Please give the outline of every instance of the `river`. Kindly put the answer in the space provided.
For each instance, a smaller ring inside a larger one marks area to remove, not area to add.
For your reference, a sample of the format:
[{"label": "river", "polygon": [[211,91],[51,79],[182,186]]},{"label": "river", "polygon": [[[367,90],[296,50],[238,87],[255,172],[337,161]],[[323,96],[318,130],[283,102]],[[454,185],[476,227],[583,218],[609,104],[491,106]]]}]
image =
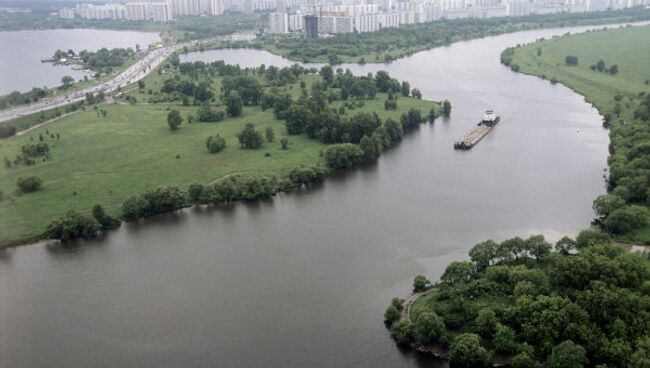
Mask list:
[{"label": "river", "polygon": [[[478,241],[542,233],[552,240],[587,227],[592,219],[591,201],[604,191],[603,171],[606,166],[608,136],[595,109],[565,87],[509,71],[498,62],[503,48],[566,32],[567,28],[516,33],[459,43],[413,55],[388,65],[345,65],[358,74],[385,68],[395,78],[407,80],[428,99],[448,98],[453,104],[452,117],[422,126],[371,166],[338,173],[312,189],[277,195],[273,200],[238,204],[224,208],[193,208],[127,225],[101,239],[64,246],[44,243],[7,250],[0,258],[0,366],[12,367],[88,367],[145,366],[168,367],[413,367],[445,365],[396,347],[381,321],[391,296],[408,296],[413,277],[419,273],[436,280],[450,261],[467,258],[467,250]],[[475,124],[487,107],[501,114],[501,123],[470,152],[453,151],[452,143]],[[183,58],[221,59],[246,65],[289,65],[288,61],[258,50],[221,50],[188,55]]]},{"label": "river", "polygon": [[0,59],[0,96],[17,90],[22,92],[30,90],[34,87],[52,87],[60,85],[62,77],[68,75],[78,80],[89,74],[84,70],[73,70],[71,66],[63,66],[50,63],[42,63],[41,60],[50,58],[57,49],[80,51],[85,49],[90,51],[94,51],[103,47],[110,48],[123,48],[130,47],[135,49],[136,45],[146,48],[150,44],[161,40],[157,33],[145,32],[79,29],[41,31],[12,31],[0,32],[0,50],[3,50],[3,55]]}]

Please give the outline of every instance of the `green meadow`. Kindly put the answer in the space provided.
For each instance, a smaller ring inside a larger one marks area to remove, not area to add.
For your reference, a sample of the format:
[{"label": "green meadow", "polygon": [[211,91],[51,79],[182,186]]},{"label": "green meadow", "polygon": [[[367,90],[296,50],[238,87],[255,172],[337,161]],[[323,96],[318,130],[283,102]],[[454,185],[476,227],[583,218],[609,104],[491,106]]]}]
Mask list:
[{"label": "green meadow", "polygon": [[[11,161],[20,153],[22,145],[39,143],[41,137],[50,147],[50,159],[28,166],[24,164],[0,167],[0,189],[4,197],[0,202],[0,244],[15,244],[39,238],[49,223],[73,208],[88,213],[94,204],[101,204],[111,215],[120,216],[122,202],[130,196],[162,186],[177,186],[185,190],[192,183],[206,184],[229,174],[253,174],[282,175],[297,165],[314,165],[324,162],[322,151],[328,146],[304,135],[288,135],[283,121],[275,119],[271,108],[265,111],[259,106],[245,106],[241,116],[213,123],[197,122],[188,123],[188,117],[195,114],[199,106],[184,106],[177,102],[147,103],[147,89],[159,90],[163,80],[169,77],[169,72],[160,74],[155,72],[145,79],[146,86],[143,91],[134,86],[124,92],[138,99],[138,103],[130,104],[122,102],[89,107],[34,129],[22,135],[0,140],[0,156]],[[348,110],[347,115],[363,112],[377,112],[382,119],[390,117],[399,121],[400,115],[412,107],[421,109],[424,115],[438,103],[411,98],[399,97],[397,110],[384,110],[385,93],[378,93],[375,99],[355,101],[358,107]],[[261,149],[241,149],[236,135],[246,123],[253,123],[260,132],[271,126],[276,134],[273,142],[264,142]],[[36,175],[43,180],[42,190],[19,195],[16,184],[17,178]],[[207,137],[219,133],[227,142],[225,150],[216,154],[209,153],[205,145]],[[167,114],[171,108],[181,111],[184,120],[179,130],[171,131],[167,124]],[[281,88],[288,93],[298,96],[301,90],[296,83]],[[304,76],[300,78],[309,87],[319,76]],[[211,84],[215,92],[219,91],[221,78],[217,76]],[[287,136],[289,140],[288,150],[281,149],[280,139]],[[221,111],[224,107],[216,96],[215,107]],[[344,102],[334,101],[328,106],[337,108]]]}]

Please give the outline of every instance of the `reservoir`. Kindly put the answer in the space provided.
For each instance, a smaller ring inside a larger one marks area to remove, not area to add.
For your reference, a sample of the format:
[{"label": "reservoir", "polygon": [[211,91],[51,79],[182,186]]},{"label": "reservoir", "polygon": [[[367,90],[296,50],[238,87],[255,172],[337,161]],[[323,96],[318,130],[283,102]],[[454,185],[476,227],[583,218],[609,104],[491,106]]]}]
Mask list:
[{"label": "reservoir", "polygon": [[60,86],[62,76],[71,76],[77,81],[86,75],[90,76],[87,71],[74,70],[69,66],[62,66],[49,63],[42,63],[41,60],[51,58],[57,49],[67,50],[71,49],[77,52],[82,50],[95,51],[101,48],[134,48],[138,45],[144,50],[150,44],[161,40],[157,33],[103,30],[79,29],[61,29],[44,31],[38,30],[0,32],[0,49],[5,51],[0,59],[0,95],[4,95],[16,90],[22,92],[30,90],[34,87],[51,87]]},{"label": "reservoir", "polygon": [[[10,249],[0,255],[0,366],[13,367],[182,367],[360,367],[375,368],[443,366],[440,362],[398,349],[383,326],[383,313],[392,296],[407,297],[415,274],[436,280],[450,261],[467,258],[467,251],[478,241],[541,233],[553,240],[565,234],[575,236],[593,217],[591,201],[604,190],[608,137],[597,111],[566,87],[512,72],[499,63],[499,53],[507,47],[580,28],[522,32],[464,42],[423,52],[387,65],[341,65],[359,74],[383,70],[421,90],[424,99],[449,99],[453,107],[451,118],[423,125],[372,165],[335,174],[320,185],[259,202],[239,203],[227,208],[193,208],[123,226],[102,239],[67,245],[42,243]],[[260,50],[220,50],[186,55],[183,60],[222,60],[243,65],[289,65],[293,63]],[[453,150],[453,142],[474,126],[487,108],[502,116],[499,125],[470,151]]]}]

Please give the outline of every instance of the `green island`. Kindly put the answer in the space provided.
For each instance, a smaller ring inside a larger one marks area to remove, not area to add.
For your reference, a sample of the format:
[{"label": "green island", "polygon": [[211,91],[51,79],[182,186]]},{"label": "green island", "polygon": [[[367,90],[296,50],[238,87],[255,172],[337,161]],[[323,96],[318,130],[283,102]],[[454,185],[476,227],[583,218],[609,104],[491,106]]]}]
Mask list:
[{"label": "green island", "polygon": [[[0,156],[5,161],[0,170],[0,243],[4,245],[18,244],[46,237],[62,239],[93,236],[97,232],[115,227],[115,218],[131,220],[196,204],[215,204],[265,197],[323,179],[327,172],[375,160],[382,151],[398,143],[404,133],[451,110],[451,105],[422,100],[419,90],[396,80],[384,72],[357,77],[346,71],[326,66],[321,69],[306,69],[298,65],[281,69],[274,67],[243,68],[218,62],[182,63],[175,54],[143,80],[123,90],[120,98],[112,103],[102,103],[97,97],[75,104],[68,115],[59,110],[51,120],[0,141]],[[22,118],[23,124],[36,123],[27,116]]]},{"label": "green island", "polygon": [[505,364],[518,368],[539,366],[558,367],[649,367],[650,363],[650,266],[647,254],[628,253],[620,242],[650,243],[649,210],[650,148],[650,26],[598,30],[574,35],[565,35],[503,50],[501,61],[515,71],[538,76],[554,84],[561,83],[581,94],[600,111],[604,118],[603,124],[610,129],[608,193],[595,199],[593,207],[596,214],[593,228],[583,231],[574,239],[564,237],[553,246],[540,235],[524,239],[517,237],[497,243],[490,240],[475,245],[469,252],[470,260],[450,263],[436,284],[432,284],[422,275],[415,277],[413,295],[405,300],[394,298],[385,313],[385,321],[397,342],[450,360],[454,366],[471,367]]},{"label": "green island", "polygon": [[490,240],[475,245],[469,252],[470,260],[450,262],[437,284],[432,284],[423,276],[417,276],[414,281],[415,301],[394,298],[385,313],[385,321],[397,343],[449,359],[455,367],[480,367],[506,364],[516,368],[530,368],[542,365],[555,368],[602,367],[647,367],[650,361],[650,263],[645,255],[625,251],[621,246],[611,243],[608,234],[595,230],[584,230],[575,240],[564,236],[553,246],[540,235],[522,239],[517,237],[497,243]]},{"label": "green island", "polygon": [[516,71],[541,77],[553,83],[561,83],[584,96],[586,101],[593,104],[604,118],[604,123],[610,130],[608,194],[598,197],[594,202],[597,224],[614,235],[616,239],[626,242],[650,244],[650,227],[648,207],[650,203],[650,139],[650,62],[650,26],[601,30],[559,37],[505,50],[502,56],[502,61]]}]

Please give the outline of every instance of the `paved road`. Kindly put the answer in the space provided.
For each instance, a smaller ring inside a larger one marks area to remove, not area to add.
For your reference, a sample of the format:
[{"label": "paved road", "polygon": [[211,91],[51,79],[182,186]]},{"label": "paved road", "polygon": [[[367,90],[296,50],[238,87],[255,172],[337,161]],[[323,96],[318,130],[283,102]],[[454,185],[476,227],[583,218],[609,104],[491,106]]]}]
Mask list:
[{"label": "paved road", "polygon": [[19,117],[62,106],[85,99],[86,93],[98,93],[102,90],[106,95],[116,91],[119,88],[138,81],[146,76],[165,60],[172,52],[188,44],[178,44],[150,51],[146,56],[128,68],[111,80],[101,84],[71,93],[67,95],[46,98],[32,104],[19,106],[11,109],[0,110],[0,123]]}]

